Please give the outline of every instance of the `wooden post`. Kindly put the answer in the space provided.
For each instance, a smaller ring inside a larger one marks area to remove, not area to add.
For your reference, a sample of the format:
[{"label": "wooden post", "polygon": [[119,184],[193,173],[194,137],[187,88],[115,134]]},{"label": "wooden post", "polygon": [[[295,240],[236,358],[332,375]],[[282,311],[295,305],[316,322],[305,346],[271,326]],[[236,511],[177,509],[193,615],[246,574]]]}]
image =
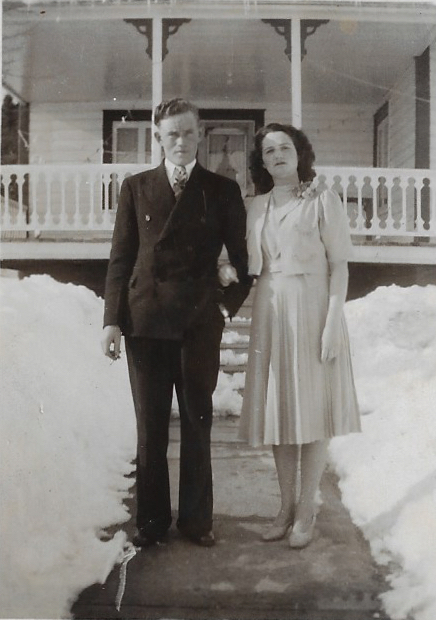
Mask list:
[{"label": "wooden post", "polygon": [[[2,37],[3,33],[2,31],[3,23],[3,2],[0,2],[0,41],[3,41]],[[0,116],[0,152],[1,154],[2,134],[2,119]],[[0,75],[3,76],[2,69],[3,69],[2,60],[2,51],[0,48]],[[3,107],[3,94],[2,92],[1,103]],[[2,163],[0,160],[0,164]],[[5,188],[5,192],[6,194],[6,190]]]},{"label": "wooden post", "polygon": [[302,128],[302,94],[301,71],[301,20],[298,18],[292,18],[291,25],[291,46],[292,50],[291,61],[291,86],[292,108],[292,124],[297,128]]},{"label": "wooden post", "polygon": [[[163,40],[162,33],[162,18],[158,18],[154,17],[152,23],[152,107],[153,111],[158,104],[162,101],[163,91],[163,70],[162,47]],[[161,158],[161,148],[157,141],[153,138],[152,143],[152,165],[155,166],[159,165]],[[152,130],[154,134],[154,128]]]}]

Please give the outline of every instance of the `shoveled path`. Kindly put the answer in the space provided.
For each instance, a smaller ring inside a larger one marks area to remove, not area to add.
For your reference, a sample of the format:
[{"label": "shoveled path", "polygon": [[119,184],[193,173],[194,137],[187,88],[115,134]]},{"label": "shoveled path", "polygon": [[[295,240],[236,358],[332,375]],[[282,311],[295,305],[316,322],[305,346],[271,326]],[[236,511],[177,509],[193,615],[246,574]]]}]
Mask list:
[{"label": "shoveled path", "polygon": [[[120,567],[116,566],[104,585],[96,584],[83,591],[71,610],[75,618],[90,620],[94,618],[104,619],[255,620],[386,620],[378,595],[389,589],[384,579],[384,571],[372,561],[368,546],[341,503],[336,476],[329,469],[324,475],[321,488],[323,502],[318,516],[314,541],[304,550],[289,550],[286,540],[263,544],[259,535],[278,510],[279,494],[273,461],[270,450],[248,448],[236,440],[237,420],[217,418],[213,423],[213,458],[215,505],[214,531],[217,538],[217,546],[207,549],[198,547],[181,538],[173,524],[166,544],[138,552],[127,566],[127,580],[120,611],[114,606],[120,579]],[[173,506],[177,506],[179,427],[176,419],[171,426],[170,462],[172,482]],[[130,539],[135,525],[132,519],[124,528]]]}]

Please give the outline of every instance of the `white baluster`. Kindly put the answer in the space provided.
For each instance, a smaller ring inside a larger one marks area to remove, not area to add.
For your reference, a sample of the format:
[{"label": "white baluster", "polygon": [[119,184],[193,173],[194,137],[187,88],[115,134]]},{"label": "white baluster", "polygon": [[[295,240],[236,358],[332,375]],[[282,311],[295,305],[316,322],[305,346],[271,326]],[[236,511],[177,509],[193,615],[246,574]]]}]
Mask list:
[{"label": "white baluster", "polygon": [[379,214],[380,204],[379,206],[377,191],[381,196],[378,186],[379,182],[377,178],[377,181],[374,180],[374,185],[372,185],[373,199],[373,212],[372,227],[373,233],[380,235],[382,231],[380,224],[380,219]]},{"label": "white baluster", "polygon": [[29,177],[29,185],[30,193],[32,197],[31,204],[31,229],[36,232],[40,229],[40,216],[38,215],[37,206],[38,206],[37,191],[38,175],[36,171],[32,171],[32,173]]},{"label": "white baluster", "polygon": [[385,183],[384,187],[386,188],[387,194],[387,215],[385,225],[385,234],[389,233],[393,234],[397,232],[394,226],[394,220],[392,210],[392,184],[393,180],[390,176],[386,175],[385,178]]},{"label": "white baluster", "polygon": [[24,176],[22,172],[17,173],[18,206],[17,227],[20,230],[25,230],[27,227],[25,208],[25,206],[23,203],[23,188]]},{"label": "white baluster", "polygon": [[415,234],[416,225],[415,216],[415,178],[410,175],[407,182],[408,184],[406,190],[406,232]]},{"label": "white baluster", "polygon": [[427,234],[424,228],[424,220],[422,214],[422,198],[423,178],[422,176],[418,177],[420,178],[416,177],[415,181],[416,197],[416,223],[415,227],[416,233],[420,233]]},{"label": "white baluster", "polygon": [[73,227],[77,229],[81,229],[81,225],[80,216],[81,218],[80,209],[80,194],[81,172],[75,174],[74,181],[74,207],[72,221],[73,219]]},{"label": "white baluster", "polygon": [[61,189],[60,206],[61,210],[60,215],[60,223],[59,221],[60,228],[64,229],[67,228],[68,221],[66,211],[67,213],[66,204],[66,175],[62,170],[60,173],[60,191]]},{"label": "white baluster", "polygon": [[91,230],[95,228],[96,230],[98,227],[98,219],[96,211],[94,194],[95,184],[95,175],[90,171],[88,174],[88,179],[87,183],[89,191],[88,190],[89,198],[89,210],[88,225]]},{"label": "white baluster", "polygon": [[51,189],[52,175],[50,172],[46,172],[45,176],[46,198],[46,211],[47,215],[46,220],[46,228],[50,228],[49,224],[51,224],[55,230],[58,227],[53,211],[52,213],[52,198]]},{"label": "white baluster", "polygon": [[399,231],[403,236],[407,231],[407,201],[406,186],[402,182],[401,177],[398,186],[401,191],[401,212],[400,227]]}]

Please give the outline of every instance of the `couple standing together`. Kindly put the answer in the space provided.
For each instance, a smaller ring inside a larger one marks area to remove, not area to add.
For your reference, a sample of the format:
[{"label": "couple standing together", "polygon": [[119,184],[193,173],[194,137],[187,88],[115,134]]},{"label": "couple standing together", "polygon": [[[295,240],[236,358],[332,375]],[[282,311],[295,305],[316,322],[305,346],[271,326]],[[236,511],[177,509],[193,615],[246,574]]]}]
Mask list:
[{"label": "couple standing together", "polygon": [[[187,100],[175,99],[161,103],[154,112],[155,136],[165,153],[161,166],[129,177],[122,183],[106,281],[104,326],[102,344],[105,354],[114,359],[119,358],[121,335],[125,337],[126,354],[137,423],[137,505],[135,545],[145,547],[163,540],[172,521],[167,453],[172,395],[175,387],[180,411],[180,471],[177,527],[182,535],[200,547],[214,545],[211,454],[212,396],[217,383],[224,316],[234,316],[248,294],[253,278],[257,279],[253,309],[247,372],[239,437],[254,446],[272,445],[281,496],[281,510],[262,537],[266,542],[288,537],[290,547],[301,548],[311,542],[316,518],[316,495],[326,462],[329,438],[361,430],[343,313],[348,281],[347,261],[351,248],[346,218],[338,195],[331,191],[316,193],[308,187],[315,175],[313,149],[304,133],[288,125],[270,124],[258,131],[250,163],[257,194],[246,213],[238,183],[204,169],[195,159],[202,135],[197,108]],[[218,259],[225,245],[230,262],[218,269]]]}]

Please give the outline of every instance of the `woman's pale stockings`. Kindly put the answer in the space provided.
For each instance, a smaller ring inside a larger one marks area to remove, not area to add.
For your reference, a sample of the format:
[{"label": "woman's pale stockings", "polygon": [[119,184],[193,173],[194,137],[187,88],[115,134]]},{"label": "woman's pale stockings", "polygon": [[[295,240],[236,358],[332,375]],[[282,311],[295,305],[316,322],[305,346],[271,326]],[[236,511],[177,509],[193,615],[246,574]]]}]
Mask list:
[{"label": "woman's pale stockings", "polygon": [[[315,511],[315,498],[327,460],[328,440],[324,440],[301,445],[283,445],[273,446],[273,453],[275,461],[281,495],[281,509],[274,522],[277,526],[286,524],[299,522],[303,531],[310,527]],[[300,469],[300,479],[297,477]]]},{"label": "woman's pale stockings", "polygon": [[281,508],[274,522],[273,526],[283,526],[286,524],[291,524],[294,520],[298,479],[299,446],[295,445],[273,445],[273,452],[278,478],[279,485],[281,496]]}]

